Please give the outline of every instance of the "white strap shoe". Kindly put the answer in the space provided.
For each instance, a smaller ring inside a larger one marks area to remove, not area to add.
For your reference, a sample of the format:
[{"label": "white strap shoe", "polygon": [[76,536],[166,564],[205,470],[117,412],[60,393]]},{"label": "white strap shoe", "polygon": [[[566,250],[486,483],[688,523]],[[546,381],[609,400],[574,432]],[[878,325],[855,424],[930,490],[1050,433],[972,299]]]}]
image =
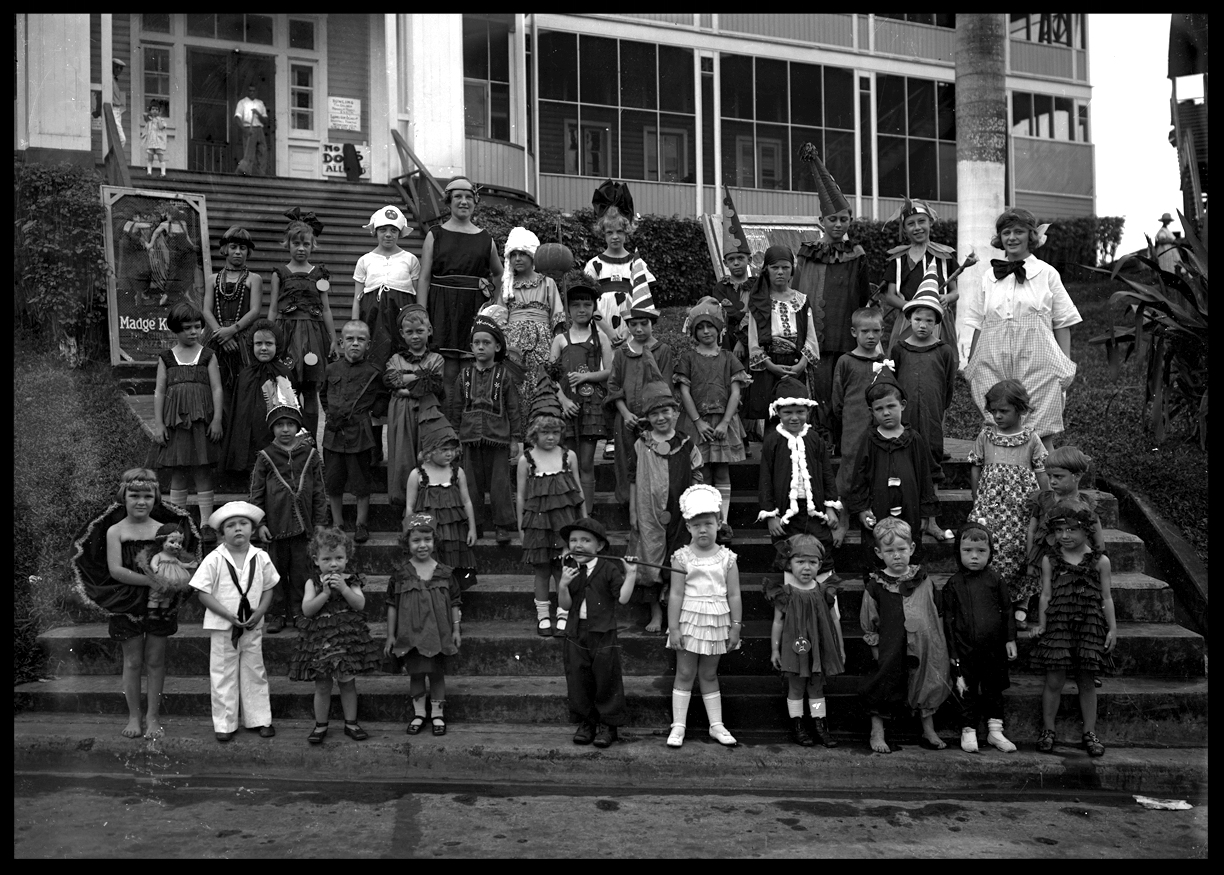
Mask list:
[{"label": "white strap shoe", "polygon": [[709,731],[709,735],[721,744],[725,746],[736,746],[738,743],[734,736],[728,731],[722,723],[711,724]]},{"label": "white strap shoe", "polygon": [[667,746],[674,748],[678,748],[682,746],[684,741],[686,729],[685,724],[677,723],[671,724],[671,730],[667,739]]}]

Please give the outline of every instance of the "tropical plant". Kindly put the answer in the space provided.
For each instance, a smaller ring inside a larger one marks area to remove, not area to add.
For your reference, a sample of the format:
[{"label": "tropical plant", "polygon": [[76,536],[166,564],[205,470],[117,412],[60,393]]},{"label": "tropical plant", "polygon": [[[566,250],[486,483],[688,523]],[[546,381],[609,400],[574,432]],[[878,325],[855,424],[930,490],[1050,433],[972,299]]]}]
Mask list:
[{"label": "tropical plant", "polygon": [[1170,423],[1183,418],[1190,434],[1206,450],[1208,402],[1208,289],[1207,226],[1204,222],[1201,240],[1179,213],[1187,239],[1176,244],[1181,259],[1172,272],[1161,269],[1153,242],[1149,236],[1147,250],[1126,254],[1107,268],[1093,268],[1128,286],[1112,294],[1110,302],[1121,309],[1119,315],[1133,323],[1133,327],[1115,325],[1110,333],[1091,338],[1090,343],[1104,345],[1112,379],[1118,379],[1122,362],[1136,352],[1142,365],[1146,423],[1158,445],[1164,441]]}]

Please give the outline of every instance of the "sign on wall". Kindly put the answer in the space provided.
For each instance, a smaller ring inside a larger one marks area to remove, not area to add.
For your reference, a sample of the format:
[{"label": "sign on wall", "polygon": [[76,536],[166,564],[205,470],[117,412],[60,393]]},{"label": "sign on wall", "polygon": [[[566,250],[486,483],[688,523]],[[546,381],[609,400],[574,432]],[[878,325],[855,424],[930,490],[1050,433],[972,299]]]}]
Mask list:
[{"label": "sign on wall", "polygon": [[108,279],[108,315],[112,364],[128,361],[153,361],[160,351],[176,342],[165,321],[171,307],[184,300],[201,308],[205,286],[211,279],[207,217],[204,195],[155,191],[102,185],[101,196],[107,215],[105,227],[106,256],[111,269]]},{"label": "sign on wall", "polygon": [[[346,173],[344,164],[343,151],[345,144],[328,142],[323,144],[322,156],[324,177],[345,177]],[[367,144],[352,144],[361,161],[361,168],[360,179],[370,179],[371,147]]]},{"label": "sign on wall", "polygon": [[360,99],[344,97],[328,96],[328,128],[338,130],[360,131],[361,103]]}]

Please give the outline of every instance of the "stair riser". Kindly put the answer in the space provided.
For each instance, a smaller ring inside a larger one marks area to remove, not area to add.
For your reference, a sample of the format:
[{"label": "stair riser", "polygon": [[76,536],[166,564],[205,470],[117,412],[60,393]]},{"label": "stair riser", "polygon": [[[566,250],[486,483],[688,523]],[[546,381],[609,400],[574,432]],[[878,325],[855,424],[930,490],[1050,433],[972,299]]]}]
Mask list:
[{"label": "stair riser", "polygon": [[[1112,695],[1106,686],[1097,691],[1099,732],[1106,744],[1200,745],[1207,734],[1207,694],[1153,695]],[[459,732],[463,723],[504,724],[565,724],[570,720],[563,681],[542,682],[538,695],[464,696],[461,678],[448,689],[446,717]],[[774,731],[783,733],[790,727],[780,686],[778,691],[722,697],[724,721],[732,731]],[[14,696],[14,709],[46,713],[111,714],[119,718],[128,712],[117,677],[114,692],[76,695],[17,692]],[[857,744],[866,736],[869,718],[854,690],[828,691],[828,725],[843,743]],[[1004,719],[1006,735],[1017,744],[1032,745],[1041,729],[1041,699],[1037,693],[1005,693]],[[370,695],[359,692],[359,717],[366,723],[406,724],[412,713],[406,677],[402,695]],[[672,721],[670,692],[648,695],[627,697],[627,727],[666,727]],[[161,712],[170,733],[178,720],[210,720],[211,706],[207,693],[164,695]],[[271,695],[271,708],[277,720],[313,720],[313,685],[303,682],[294,693]],[[1077,747],[1082,730],[1078,697],[1070,683],[1063,693],[1055,730],[1064,747]],[[696,692],[687,715],[689,739],[704,740],[709,723]],[[948,702],[935,715],[935,726],[946,733],[951,746],[961,726],[956,704]],[[917,720],[899,720],[889,731],[889,740],[916,747]],[[343,718],[338,696],[333,696],[330,717],[334,730],[326,744],[348,744],[339,729]],[[984,726],[978,730],[981,749],[995,755],[987,745]],[[816,747],[812,756],[822,756],[822,749]]]},{"label": "stair riser", "polygon": [[[448,665],[448,674],[480,676],[564,676],[563,641],[553,638],[540,638],[525,627],[523,636],[485,637],[473,630],[464,638],[462,652]],[[1121,676],[1201,677],[1204,673],[1205,646],[1200,638],[1121,637],[1113,655]],[[122,673],[121,642],[100,638],[40,639],[48,660],[48,672],[60,675],[118,675]],[[674,674],[674,655],[664,647],[664,636],[621,635],[620,640],[623,672],[629,676]],[[167,674],[174,676],[208,675],[209,641],[199,637],[174,636],[168,639],[166,651]],[[775,675],[770,662],[770,645],[767,635],[747,636],[740,651],[722,658],[722,671],[739,675]],[[874,659],[853,625],[843,623],[847,675],[869,675],[875,670]],[[286,675],[296,636],[292,633],[264,637],[263,653],[269,675]],[[1025,636],[1018,641],[1020,655],[1012,670],[1016,674],[1042,674],[1042,670],[1030,664],[1033,642]],[[374,631],[377,641],[385,634],[380,627]]]},{"label": "stair riser", "polygon": [[[533,595],[528,592],[482,591],[479,586],[464,593],[463,612],[465,623],[498,620],[521,621],[533,627],[536,617]],[[1171,587],[1160,590],[1114,588],[1113,593],[1116,617],[1119,622],[1174,623],[1174,596]],[[760,589],[743,589],[743,616],[745,620],[771,620],[773,608],[764,598]],[[366,616],[373,620],[384,618],[386,609],[386,591],[384,586],[366,586]],[[843,617],[852,619],[858,616],[862,597],[861,584],[843,591],[838,596],[839,607]],[[649,616],[649,608],[644,604],[631,603],[618,608],[618,617],[626,624],[644,624]],[[190,599],[179,610],[180,623],[201,623],[204,611],[198,600]],[[555,591],[549,598],[555,610],[556,598]]]}]

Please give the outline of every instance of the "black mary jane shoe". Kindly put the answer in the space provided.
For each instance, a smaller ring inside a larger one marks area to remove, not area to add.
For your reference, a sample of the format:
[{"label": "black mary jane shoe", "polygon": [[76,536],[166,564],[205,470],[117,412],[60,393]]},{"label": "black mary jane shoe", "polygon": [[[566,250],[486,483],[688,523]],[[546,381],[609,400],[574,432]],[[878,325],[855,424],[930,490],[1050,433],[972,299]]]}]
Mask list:
[{"label": "black mary jane shoe", "polygon": [[432,734],[435,736],[443,736],[446,734],[447,728],[444,718],[437,716],[431,717],[432,729]]},{"label": "black mary jane shoe", "polygon": [[350,722],[345,720],[344,730],[344,734],[348,737],[356,741],[362,741],[368,739],[369,735],[356,721]]},{"label": "black mary jane shoe", "polygon": [[328,732],[328,724],[316,724],[314,728],[307,738],[308,742],[313,745],[317,745],[322,744]]},{"label": "black mary jane shoe", "polygon": [[415,715],[406,727],[406,733],[409,735],[415,735],[419,733],[424,726],[426,721],[425,717],[419,715]]}]

